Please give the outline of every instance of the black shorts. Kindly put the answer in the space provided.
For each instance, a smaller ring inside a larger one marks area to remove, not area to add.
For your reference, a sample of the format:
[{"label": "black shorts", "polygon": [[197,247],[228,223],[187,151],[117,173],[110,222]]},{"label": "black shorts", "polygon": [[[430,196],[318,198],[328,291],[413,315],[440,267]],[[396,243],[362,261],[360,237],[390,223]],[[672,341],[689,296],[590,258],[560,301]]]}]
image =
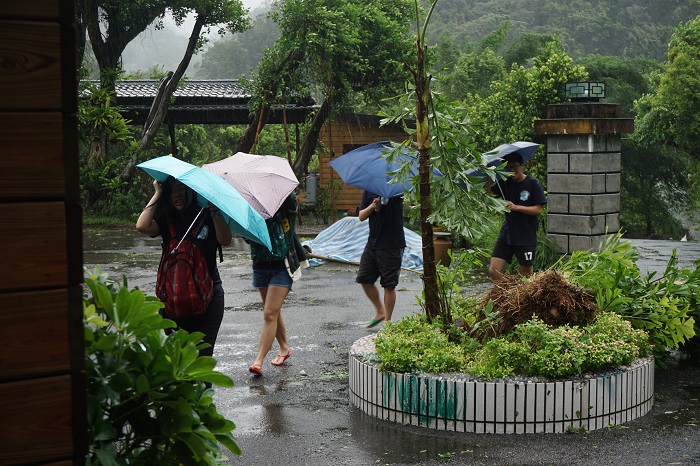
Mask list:
[{"label": "black shorts", "polygon": [[374,284],[380,276],[380,285],[384,288],[393,289],[398,285],[403,255],[404,248],[390,249],[373,249],[365,247],[360,260],[360,264],[356,279],[356,282],[362,284]]},{"label": "black shorts", "polygon": [[520,265],[534,265],[534,262],[536,250],[536,245],[530,245],[526,246],[522,245],[510,245],[499,239],[496,243],[493,250],[492,257],[503,259],[509,264],[514,254],[515,255]]}]

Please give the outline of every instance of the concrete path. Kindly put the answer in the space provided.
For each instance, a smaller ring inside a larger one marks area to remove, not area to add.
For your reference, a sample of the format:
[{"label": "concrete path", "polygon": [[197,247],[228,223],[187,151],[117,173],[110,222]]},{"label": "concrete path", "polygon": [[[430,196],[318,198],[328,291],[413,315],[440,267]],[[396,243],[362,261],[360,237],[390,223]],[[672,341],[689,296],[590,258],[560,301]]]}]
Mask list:
[{"label": "concrete path", "polygon": [[[265,363],[263,377],[253,378],[246,369],[255,356],[262,319],[259,295],[251,286],[250,260],[243,244],[225,250],[225,261],[220,265],[226,291],[226,312],[214,355],[219,362],[218,369],[235,379],[235,388],[218,390],[215,399],[218,409],[236,423],[235,437],[244,454],[239,457],[231,455],[229,465],[411,465],[415,464],[506,465],[591,465],[606,464],[635,466],[700,464],[700,368],[684,364],[657,371],[655,406],[649,414],[624,426],[582,434],[498,435],[468,434],[428,430],[378,420],[363,414],[349,404],[347,379],[348,349],[355,340],[377,330],[363,327],[372,314],[369,302],[354,282],[355,266],[331,263],[306,271],[288,298],[283,313],[291,346],[291,357],[285,366],[276,369],[269,362],[278,351],[275,345]],[[99,265],[115,279],[126,273],[130,285],[148,292],[154,288],[159,242],[130,232],[96,231],[85,235],[85,264],[90,267]],[[640,254],[640,266],[649,271],[662,269],[673,248],[685,262],[691,263],[700,257],[699,243],[635,242]],[[420,310],[415,298],[423,289],[419,275],[404,271],[398,290],[397,319]]]}]

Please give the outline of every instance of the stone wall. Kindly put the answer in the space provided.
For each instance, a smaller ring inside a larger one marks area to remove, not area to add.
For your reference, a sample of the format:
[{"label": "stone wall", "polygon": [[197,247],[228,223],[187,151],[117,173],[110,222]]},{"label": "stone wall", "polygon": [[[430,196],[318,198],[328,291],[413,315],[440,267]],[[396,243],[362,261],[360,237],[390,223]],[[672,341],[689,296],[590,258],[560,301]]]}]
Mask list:
[{"label": "stone wall", "polygon": [[547,136],[547,232],[556,244],[559,254],[595,248],[610,234],[619,231],[621,151],[621,135],[633,131],[633,119],[619,118],[620,108],[618,104],[603,104],[587,102],[552,105],[548,106],[548,119],[535,121],[535,134]]}]

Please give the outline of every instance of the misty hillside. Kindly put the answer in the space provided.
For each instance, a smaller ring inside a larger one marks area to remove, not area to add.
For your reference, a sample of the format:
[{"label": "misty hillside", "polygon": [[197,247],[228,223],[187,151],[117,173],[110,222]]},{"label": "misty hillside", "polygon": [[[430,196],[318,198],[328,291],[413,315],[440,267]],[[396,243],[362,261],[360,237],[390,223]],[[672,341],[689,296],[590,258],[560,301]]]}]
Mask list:
[{"label": "misty hillside", "polygon": [[[462,52],[474,50],[486,36],[507,24],[505,45],[537,35],[556,35],[560,37],[570,55],[575,58],[596,54],[635,58],[649,58],[660,62],[665,60],[668,42],[675,27],[700,14],[700,0],[580,0],[573,2],[558,0],[439,0],[429,26],[429,43],[448,43]],[[254,29],[242,34],[212,37],[206,50],[195,56],[187,75],[197,79],[228,79],[250,74],[250,70],[259,62],[264,47],[272,45],[278,33],[274,24],[263,13],[271,6],[266,2],[254,12]],[[124,55],[124,67],[129,71],[147,71],[160,64],[165,70],[175,69],[187,42],[188,29],[170,25],[163,31],[148,30],[130,45]]]},{"label": "misty hillside", "polygon": [[633,58],[649,58],[661,61],[665,60],[668,43],[674,28],[700,14],[700,0],[578,0],[574,2],[558,0],[439,0],[432,18],[430,31],[433,43],[448,36],[463,51],[478,43],[488,34],[509,22],[508,36],[511,41],[524,34],[554,34],[561,38],[571,56],[578,58],[591,54],[609,55]]}]

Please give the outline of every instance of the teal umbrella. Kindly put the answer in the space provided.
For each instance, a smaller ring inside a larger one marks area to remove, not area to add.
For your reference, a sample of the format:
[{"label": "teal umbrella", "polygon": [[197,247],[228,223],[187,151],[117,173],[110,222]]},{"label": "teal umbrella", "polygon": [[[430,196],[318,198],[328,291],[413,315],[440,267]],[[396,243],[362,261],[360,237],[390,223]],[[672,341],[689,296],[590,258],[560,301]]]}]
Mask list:
[{"label": "teal umbrella", "polygon": [[221,177],[196,166],[170,156],[162,156],[136,165],[159,182],[163,182],[170,176],[178,180],[196,192],[198,203],[202,206],[206,206],[210,202],[220,208],[233,234],[238,235],[272,249],[268,232],[265,221],[237,191]]}]

